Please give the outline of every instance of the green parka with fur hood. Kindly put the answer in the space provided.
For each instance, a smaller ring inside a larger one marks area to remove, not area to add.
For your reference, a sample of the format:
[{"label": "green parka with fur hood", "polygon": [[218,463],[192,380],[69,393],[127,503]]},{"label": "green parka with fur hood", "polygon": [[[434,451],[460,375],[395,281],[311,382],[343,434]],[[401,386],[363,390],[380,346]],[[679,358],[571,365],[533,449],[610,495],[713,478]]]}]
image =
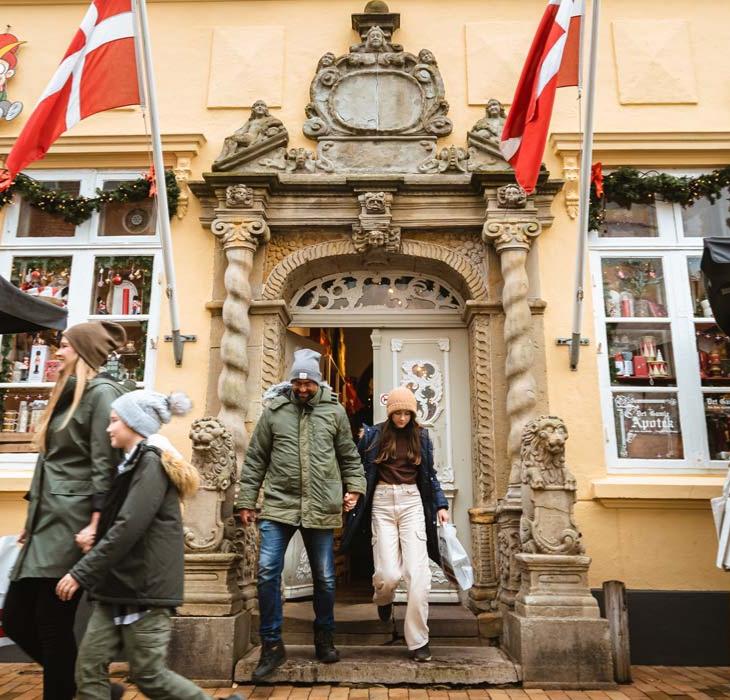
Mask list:
[{"label": "green parka with fur hood", "polygon": [[366,485],[363,466],[353,439],[345,410],[329,387],[324,384],[306,404],[300,404],[292,397],[290,385],[286,383],[273,388],[273,396],[258,421],[247,450],[240,478],[237,509],[255,509],[259,492],[263,483],[263,507],[260,518],[313,529],[330,529],[342,526],[343,491],[365,494]]},{"label": "green parka with fur hood", "polygon": [[183,460],[165,438],[155,435],[139,444],[123,470],[115,478],[100,517],[97,533],[97,545],[71,569],[70,574],[89,592],[92,599],[111,604],[163,607],[175,607],[183,603],[184,548],[181,500],[194,494],[199,486],[199,475],[195,468]]}]

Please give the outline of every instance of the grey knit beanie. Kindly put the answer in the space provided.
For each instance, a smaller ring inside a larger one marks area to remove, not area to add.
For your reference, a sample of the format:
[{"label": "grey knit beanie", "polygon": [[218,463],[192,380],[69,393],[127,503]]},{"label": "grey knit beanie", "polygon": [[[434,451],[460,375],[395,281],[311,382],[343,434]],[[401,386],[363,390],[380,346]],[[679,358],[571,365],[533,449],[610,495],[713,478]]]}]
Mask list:
[{"label": "grey knit beanie", "polygon": [[294,352],[294,358],[290,374],[290,380],[307,380],[315,382],[320,385],[322,381],[322,376],[319,363],[322,354],[310,349],[301,349]]},{"label": "grey knit beanie", "polygon": [[176,392],[167,396],[161,393],[148,390],[136,390],[122,395],[113,402],[111,407],[125,424],[134,431],[145,438],[158,432],[163,423],[168,423],[173,415],[184,415],[189,412],[192,406],[190,399],[184,393]]}]

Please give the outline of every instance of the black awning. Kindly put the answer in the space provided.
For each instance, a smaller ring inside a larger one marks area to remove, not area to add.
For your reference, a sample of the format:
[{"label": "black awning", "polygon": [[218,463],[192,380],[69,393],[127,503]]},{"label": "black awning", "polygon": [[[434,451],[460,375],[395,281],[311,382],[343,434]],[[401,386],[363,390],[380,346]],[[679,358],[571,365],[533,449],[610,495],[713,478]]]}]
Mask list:
[{"label": "black awning", "polygon": [[67,326],[67,309],[56,305],[51,302],[31,296],[16,287],[11,282],[0,276],[0,334],[30,332],[34,332],[46,329],[64,330]]}]

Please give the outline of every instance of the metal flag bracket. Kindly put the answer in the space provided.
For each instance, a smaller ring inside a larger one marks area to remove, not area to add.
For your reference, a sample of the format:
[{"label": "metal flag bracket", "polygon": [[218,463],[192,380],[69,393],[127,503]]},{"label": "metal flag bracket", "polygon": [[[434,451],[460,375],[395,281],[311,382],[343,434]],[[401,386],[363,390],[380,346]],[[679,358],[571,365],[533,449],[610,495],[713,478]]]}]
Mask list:
[{"label": "metal flag bracket", "polygon": [[178,331],[173,331],[173,335],[164,335],[164,342],[173,343],[173,348],[175,363],[177,367],[182,365],[184,343],[189,342],[197,342],[197,335],[190,335],[182,334]]}]

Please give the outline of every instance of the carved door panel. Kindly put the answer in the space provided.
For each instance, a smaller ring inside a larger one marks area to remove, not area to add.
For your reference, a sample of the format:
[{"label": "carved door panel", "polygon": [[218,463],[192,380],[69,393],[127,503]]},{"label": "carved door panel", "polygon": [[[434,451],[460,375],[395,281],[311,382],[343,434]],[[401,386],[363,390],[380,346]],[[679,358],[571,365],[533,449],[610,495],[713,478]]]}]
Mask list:
[{"label": "carved door panel", "polygon": [[[463,546],[470,551],[468,509],[472,501],[472,489],[470,441],[470,402],[468,342],[466,329],[375,329],[372,334],[374,369],[374,416],[376,423],[386,419],[387,392],[395,386],[408,385],[414,392],[417,401],[419,422],[428,429],[434,445],[434,462],[439,479],[450,503],[451,516],[457,527]],[[432,564],[433,575],[431,599],[434,603],[457,600],[456,591],[448,583],[439,568]]]}]

